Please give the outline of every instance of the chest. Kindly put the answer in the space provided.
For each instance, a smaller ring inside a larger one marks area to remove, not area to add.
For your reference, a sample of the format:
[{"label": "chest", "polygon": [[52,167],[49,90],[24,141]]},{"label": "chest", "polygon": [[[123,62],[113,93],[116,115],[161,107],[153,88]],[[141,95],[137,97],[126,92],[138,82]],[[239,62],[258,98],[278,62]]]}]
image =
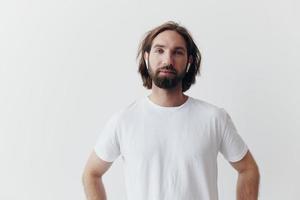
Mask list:
[{"label": "chest", "polygon": [[180,120],[170,116],[170,118],[166,120],[138,120],[138,123],[131,124],[127,124],[126,128],[123,129],[122,134],[122,153],[125,159],[139,161],[155,159],[159,159],[163,162],[178,160],[188,161],[191,160],[204,160],[217,154],[217,139],[213,129],[210,127],[209,123],[190,120],[181,118]]}]

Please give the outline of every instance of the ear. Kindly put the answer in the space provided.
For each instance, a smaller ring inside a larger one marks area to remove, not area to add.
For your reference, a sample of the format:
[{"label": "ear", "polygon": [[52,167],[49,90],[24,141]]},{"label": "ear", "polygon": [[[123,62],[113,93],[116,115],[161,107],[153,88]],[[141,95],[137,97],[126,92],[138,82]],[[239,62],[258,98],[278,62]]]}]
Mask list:
[{"label": "ear", "polygon": [[147,70],[149,70],[148,67],[148,56],[149,56],[148,52],[145,52],[144,55],[144,59],[146,66]]},{"label": "ear", "polygon": [[188,73],[189,70],[192,62],[193,60],[191,55],[190,54],[188,61],[186,69],[186,73]]},{"label": "ear", "polygon": [[191,65],[193,61],[193,59],[192,54],[191,56],[190,54],[188,61]]},{"label": "ear", "polygon": [[147,52],[145,52],[143,56],[144,60],[147,62],[148,61],[149,53]]}]

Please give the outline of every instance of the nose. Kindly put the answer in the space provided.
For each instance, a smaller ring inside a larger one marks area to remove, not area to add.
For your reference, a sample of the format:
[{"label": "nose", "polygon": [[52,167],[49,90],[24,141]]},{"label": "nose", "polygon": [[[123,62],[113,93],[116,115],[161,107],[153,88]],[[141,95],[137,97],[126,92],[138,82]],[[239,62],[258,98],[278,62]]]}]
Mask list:
[{"label": "nose", "polygon": [[171,63],[174,67],[174,60],[172,54],[170,52],[166,52],[163,58],[163,66],[169,66]]}]

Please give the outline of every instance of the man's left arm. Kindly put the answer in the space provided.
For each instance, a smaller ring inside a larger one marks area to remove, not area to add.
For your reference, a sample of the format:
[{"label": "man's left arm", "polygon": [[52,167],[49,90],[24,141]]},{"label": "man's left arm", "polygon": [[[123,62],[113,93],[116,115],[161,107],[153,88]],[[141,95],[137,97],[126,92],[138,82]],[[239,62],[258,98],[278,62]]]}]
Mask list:
[{"label": "man's left arm", "polygon": [[235,162],[230,162],[231,165],[236,169],[238,173],[237,190],[237,200],[257,200],[258,198],[260,176],[258,167],[253,157],[250,152],[249,150],[244,157],[239,161]]}]

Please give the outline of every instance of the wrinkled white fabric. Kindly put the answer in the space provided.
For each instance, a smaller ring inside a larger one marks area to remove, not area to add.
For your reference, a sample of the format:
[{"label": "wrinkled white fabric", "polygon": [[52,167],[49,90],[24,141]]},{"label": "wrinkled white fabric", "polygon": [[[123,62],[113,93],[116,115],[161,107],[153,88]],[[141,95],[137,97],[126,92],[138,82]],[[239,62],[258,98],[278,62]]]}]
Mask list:
[{"label": "wrinkled white fabric", "polygon": [[121,156],[124,162],[127,200],[218,200],[217,175],[217,156],[220,151],[228,161],[235,162],[241,160],[248,150],[247,146],[238,133],[228,113],[223,109],[199,99],[189,97],[182,105],[175,107],[166,107],[160,106],[154,103],[146,96],[137,100],[111,117],[102,130],[94,149],[97,155],[103,160],[111,162]]}]

